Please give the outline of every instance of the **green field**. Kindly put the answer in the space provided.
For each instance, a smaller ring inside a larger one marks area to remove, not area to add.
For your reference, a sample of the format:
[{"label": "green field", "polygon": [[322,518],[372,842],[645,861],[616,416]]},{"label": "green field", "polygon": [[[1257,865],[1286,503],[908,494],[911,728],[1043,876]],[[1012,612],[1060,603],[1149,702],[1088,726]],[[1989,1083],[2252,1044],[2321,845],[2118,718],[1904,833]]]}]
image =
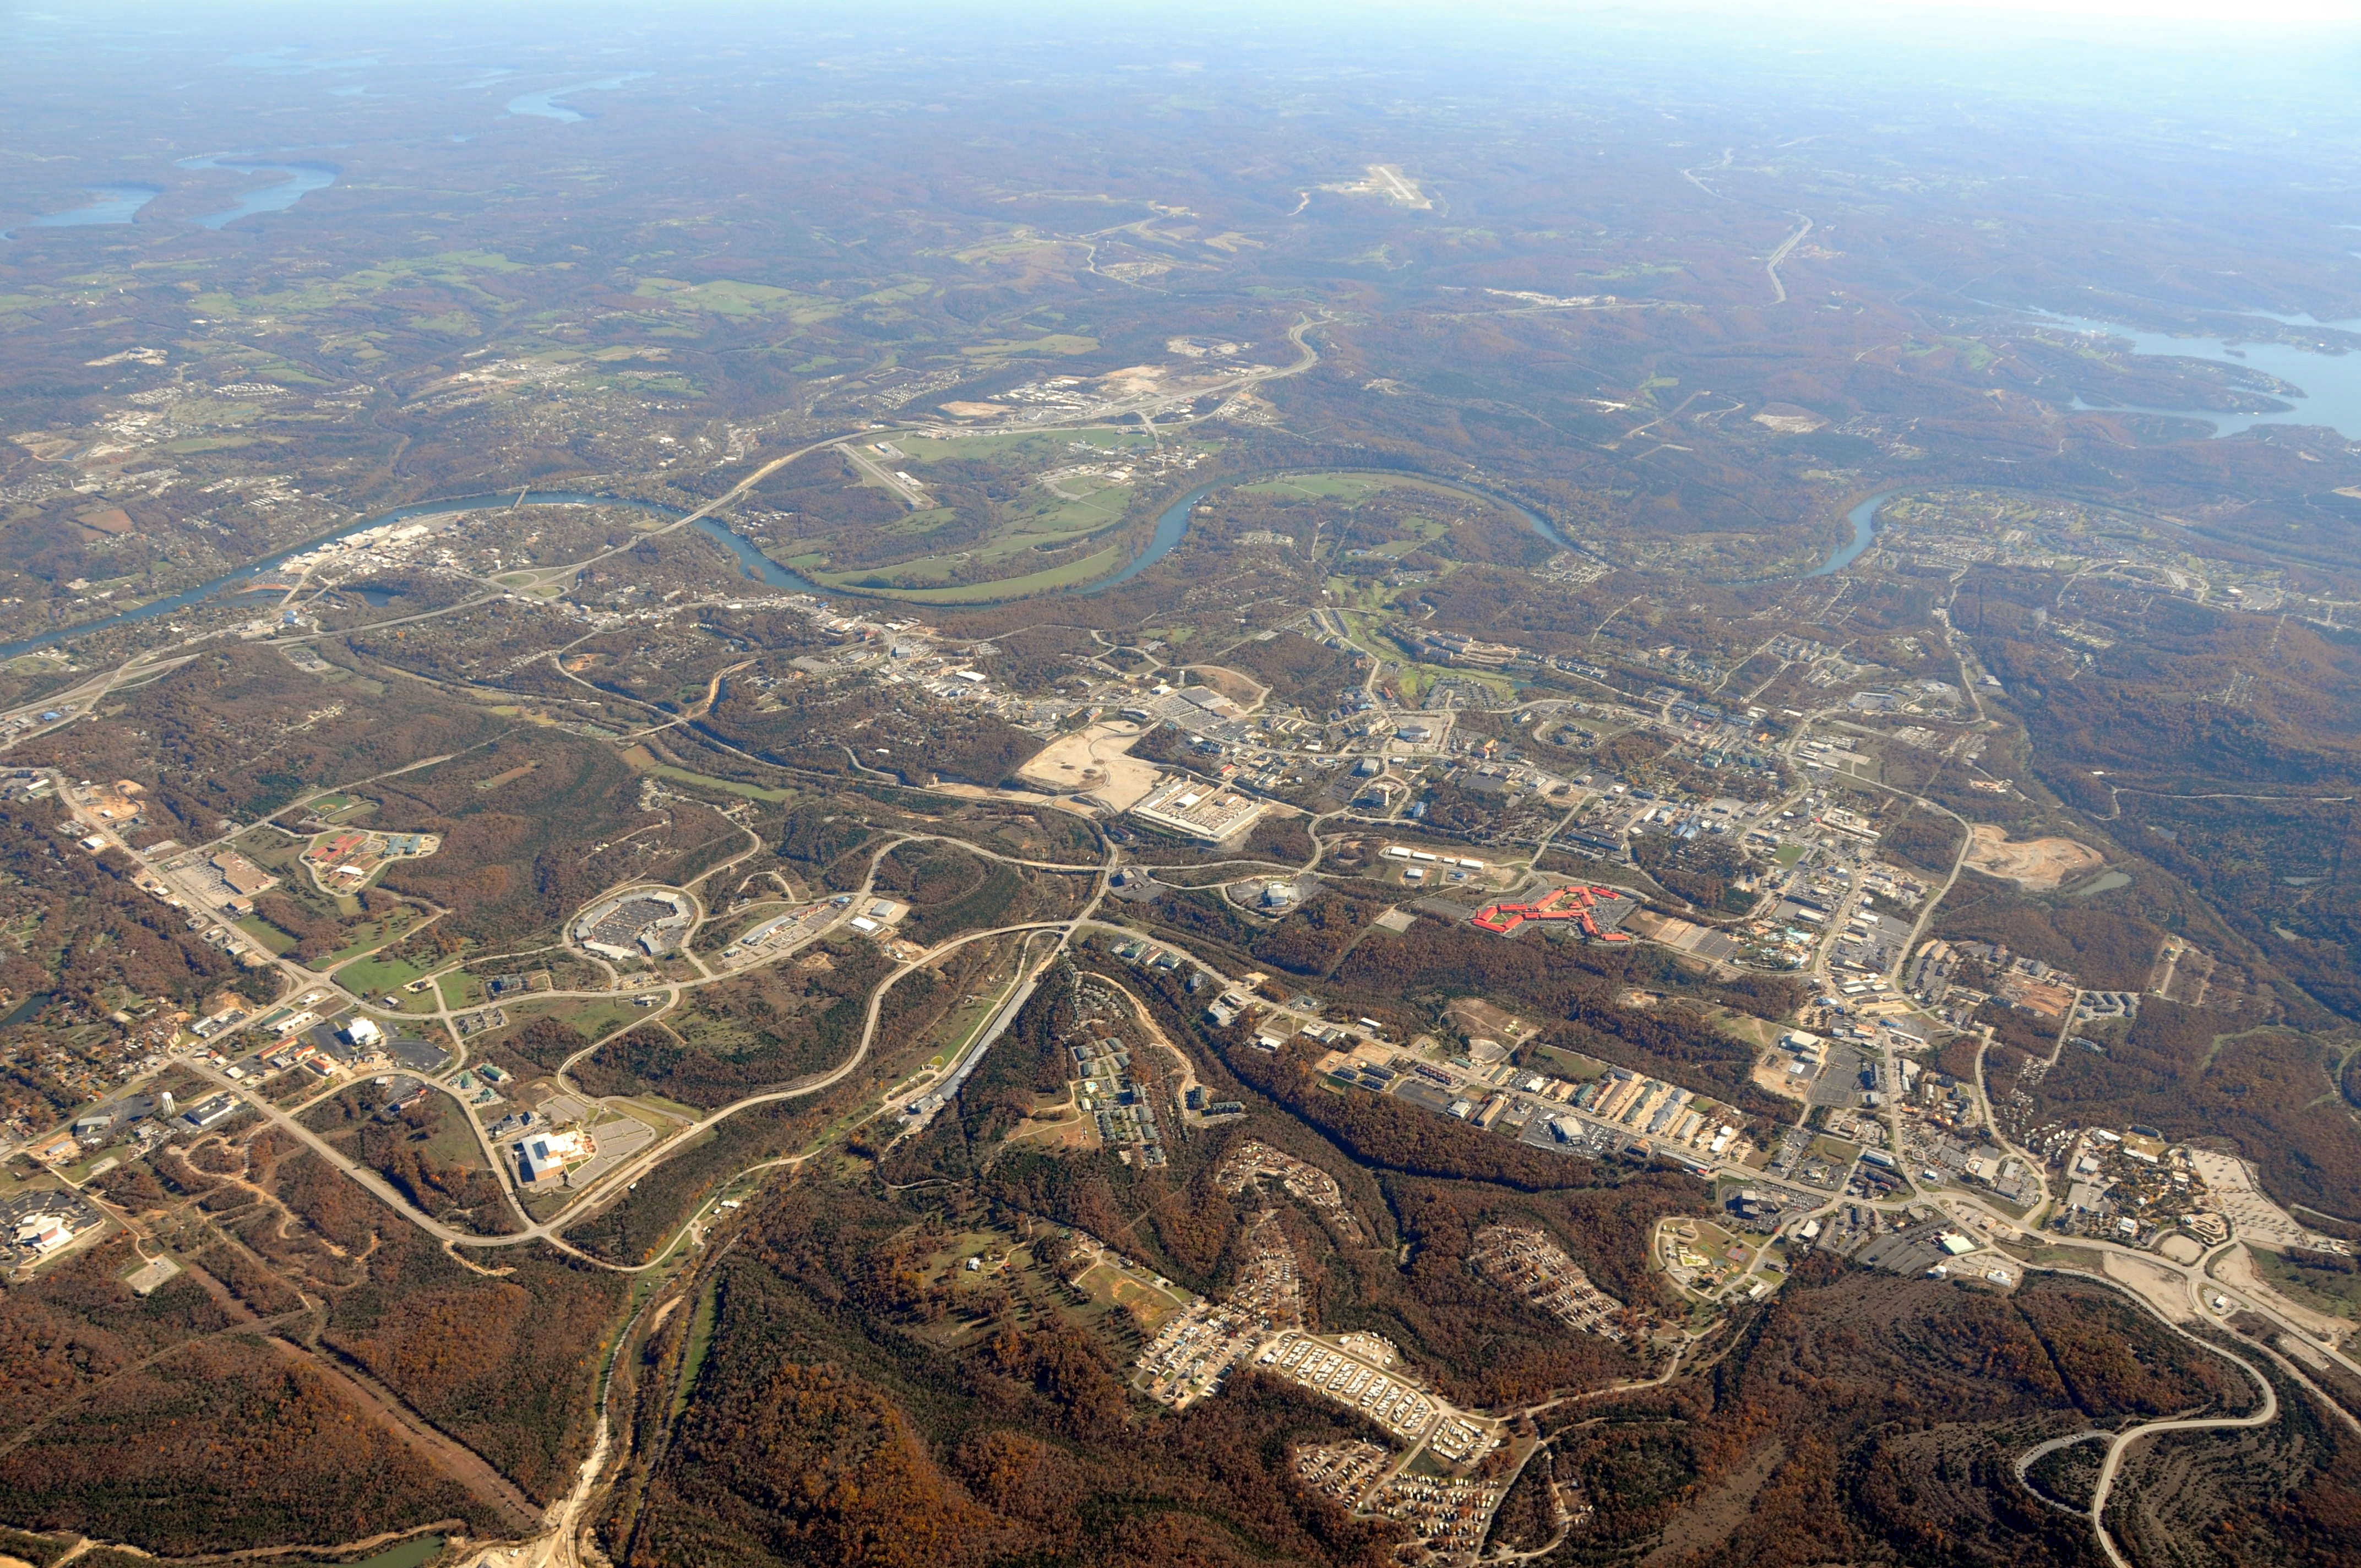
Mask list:
[{"label": "green field", "polygon": [[423,977],[428,971],[406,960],[396,958],[371,956],[346,965],[335,972],[335,981],[355,993],[376,997],[388,993],[401,994],[405,1005],[414,1002],[426,1004],[420,1011],[431,1008],[431,996],[413,997],[401,993],[400,988]]},{"label": "green field", "polygon": [[1083,558],[1049,570],[1019,576],[962,586],[930,588],[874,587],[855,586],[860,580],[875,578],[881,574],[872,571],[817,575],[817,581],[831,588],[921,604],[966,604],[1019,598],[1089,582],[1117,570],[1126,553],[1118,546],[1112,546]]},{"label": "green field", "polygon": [[684,1353],[679,1384],[674,1398],[673,1414],[676,1416],[686,1409],[698,1374],[709,1352],[717,1320],[719,1278],[708,1284],[696,1299]]},{"label": "green field", "polygon": [[[1038,554],[1068,550],[1132,519],[1139,491],[1124,472],[1074,473],[1075,468],[1114,466],[1150,448],[1149,440],[1131,432],[1110,429],[1077,432],[998,432],[930,437],[898,435],[869,442],[861,456],[891,467],[916,469],[954,462],[989,468],[1007,488],[994,488],[986,528],[956,548],[927,542],[949,522],[978,521],[965,507],[928,506],[878,526],[883,540],[909,540],[913,556],[855,566],[842,565],[827,535],[776,541],[769,554],[826,587],[921,603],[964,604],[1025,597],[1094,580],[1116,569],[1120,559],[1109,550],[1038,570]],[[873,560],[881,538],[873,536],[858,559]],[[990,582],[961,582],[990,573],[1008,574]],[[1218,444],[1195,443],[1193,450],[1214,451]]]},{"label": "green field", "polygon": [[516,1022],[546,1015],[566,1023],[590,1040],[597,1041],[636,1020],[646,1018],[662,1007],[662,993],[642,992],[640,995],[655,994],[659,1000],[649,1007],[640,1008],[630,995],[614,999],[572,999],[508,1008],[508,1017]]},{"label": "green field", "polygon": [[671,765],[654,762],[653,754],[635,747],[622,754],[636,770],[681,782],[754,799],[775,803],[790,802],[800,797],[800,792],[755,784],[702,774]]},{"label": "green field", "polygon": [[236,922],[237,927],[253,938],[274,955],[283,955],[297,946],[296,938],[258,916],[251,916]]},{"label": "green field", "polygon": [[1077,355],[1092,352],[1100,345],[1097,338],[1068,334],[1051,334],[1035,339],[1024,341],[1002,340],[963,346],[960,352],[973,358],[994,357],[1010,355],[1052,353],[1063,355]]},{"label": "green field", "polygon": [[895,438],[895,444],[911,462],[927,463],[947,459],[976,460],[1005,456],[1020,456],[1049,466],[1071,454],[1073,444],[1082,443],[1109,453],[1148,450],[1151,444],[1147,437],[1114,430],[1060,432],[1054,434],[1027,433],[987,433],[942,439],[920,438]]},{"label": "green field", "polygon": [[425,1535],[401,1541],[365,1559],[332,1564],[315,1560],[286,1562],[285,1568],[422,1568],[440,1556],[445,1545],[445,1539],[438,1535]]},{"label": "green field", "polygon": [[643,1118],[658,1128],[660,1135],[670,1135],[670,1130],[662,1126],[664,1118],[692,1124],[708,1113],[692,1106],[653,1094],[642,1094],[622,1099],[620,1104],[636,1108],[647,1113]]},{"label": "green field", "polygon": [[1282,476],[1240,488],[1242,493],[1291,497],[1301,499],[1332,499],[1356,501],[1389,488],[1411,483],[1404,479],[1376,474],[1324,472]]}]

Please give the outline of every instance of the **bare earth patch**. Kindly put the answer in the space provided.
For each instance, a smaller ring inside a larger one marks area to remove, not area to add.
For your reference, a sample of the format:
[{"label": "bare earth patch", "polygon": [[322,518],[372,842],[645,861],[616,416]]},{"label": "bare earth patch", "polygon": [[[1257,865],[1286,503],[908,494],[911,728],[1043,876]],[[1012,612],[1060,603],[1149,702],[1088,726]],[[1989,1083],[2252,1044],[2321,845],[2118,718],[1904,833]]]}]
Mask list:
[{"label": "bare earth patch", "polygon": [[2053,837],[2022,841],[2009,841],[2004,829],[1987,824],[1971,828],[1971,841],[1963,862],[1971,869],[2037,891],[2053,891],[2065,882],[2103,866],[2103,857],[2087,846],[2069,839]]},{"label": "bare earth patch", "polygon": [[1017,770],[1020,777],[1057,790],[1083,792],[1118,813],[1130,807],[1152,790],[1159,773],[1154,765],[1126,754],[1139,736],[1137,728],[1126,724],[1095,724],[1053,741]]}]

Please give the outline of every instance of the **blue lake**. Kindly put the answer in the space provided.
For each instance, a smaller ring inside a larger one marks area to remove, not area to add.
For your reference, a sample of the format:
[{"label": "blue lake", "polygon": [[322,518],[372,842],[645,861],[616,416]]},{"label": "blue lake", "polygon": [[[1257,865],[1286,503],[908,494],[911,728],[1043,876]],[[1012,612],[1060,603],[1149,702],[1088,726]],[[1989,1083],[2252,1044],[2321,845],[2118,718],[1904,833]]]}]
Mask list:
[{"label": "blue lake", "polygon": [[581,122],[594,116],[564,104],[563,99],[582,92],[612,90],[652,74],[646,71],[633,71],[518,96],[505,105],[510,115],[549,118],[566,123]]},{"label": "blue lake", "polygon": [[280,162],[267,159],[235,155],[209,155],[178,160],[176,167],[192,170],[221,170],[246,172],[276,172],[288,177],[280,182],[251,192],[232,207],[195,220],[202,226],[216,230],[243,218],[262,213],[284,211],[293,207],[305,194],[332,186],[340,173],[335,166],[314,162]]},{"label": "blue lake", "polygon": [[[2103,406],[2125,411],[2159,414],[2207,422],[2217,438],[2265,425],[2327,426],[2352,439],[2361,439],[2361,353],[2326,351],[2276,342],[2245,342],[2202,335],[2183,336],[2145,331],[2119,323],[2034,312],[2035,315],[2079,332],[2129,340],[2139,356],[2193,358],[2262,371],[2302,389],[2290,412],[2239,413],[2118,404]],[[2292,325],[2353,332],[2355,324],[2271,317]],[[2076,400],[2076,408],[2103,407]]]},{"label": "blue lake", "polygon": [[[126,225],[134,221],[136,214],[160,192],[159,187],[137,182],[89,186],[85,192],[95,199],[84,206],[32,219],[20,227],[70,227],[103,225]],[[0,231],[0,239],[13,237],[16,230]]]}]

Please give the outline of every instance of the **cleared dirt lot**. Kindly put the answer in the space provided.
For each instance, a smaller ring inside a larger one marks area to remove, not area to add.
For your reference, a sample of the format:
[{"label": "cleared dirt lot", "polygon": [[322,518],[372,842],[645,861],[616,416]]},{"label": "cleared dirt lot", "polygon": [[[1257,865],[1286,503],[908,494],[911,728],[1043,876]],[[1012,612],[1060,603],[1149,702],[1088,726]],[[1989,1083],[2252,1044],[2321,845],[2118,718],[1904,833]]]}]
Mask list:
[{"label": "cleared dirt lot", "polygon": [[2275,1310],[2282,1318],[2300,1326],[2328,1343],[2341,1343],[2352,1324],[2301,1303],[2279,1289],[2257,1270],[2246,1248],[2239,1245],[2223,1254],[2213,1267],[2217,1277]]},{"label": "cleared dirt lot", "polygon": [[1987,824],[1971,828],[1971,842],[1963,862],[1971,869],[2032,890],[2053,891],[2064,882],[2103,866],[2103,858],[2095,850],[2077,841],[2057,837],[2021,841],[2009,841],[2004,829]]},{"label": "cleared dirt lot", "polygon": [[1060,790],[1082,790],[1117,812],[1127,809],[1150,792],[1159,773],[1154,765],[1126,754],[1140,734],[1135,725],[1124,724],[1094,724],[1079,732],[1059,738],[1018,769],[1019,777]]}]

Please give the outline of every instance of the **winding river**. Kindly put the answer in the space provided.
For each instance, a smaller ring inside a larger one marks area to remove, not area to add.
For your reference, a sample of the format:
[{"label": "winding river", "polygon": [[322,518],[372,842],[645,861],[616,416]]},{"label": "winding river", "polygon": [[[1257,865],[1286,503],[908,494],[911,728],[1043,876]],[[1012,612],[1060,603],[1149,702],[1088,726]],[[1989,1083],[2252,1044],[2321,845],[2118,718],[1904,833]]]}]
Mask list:
[{"label": "winding river", "polygon": [[[1170,554],[1186,534],[1194,508],[1211,492],[1308,470],[1297,468],[1224,477],[1200,485],[1169,505],[1159,516],[1148,549],[1121,572],[1104,581],[1071,591],[1087,596],[1105,592],[1132,579]],[[1319,472],[1353,472],[1392,475],[1422,484],[1472,497],[1515,512],[1534,532],[1562,549],[1577,549],[1541,515],[1507,498],[1469,486],[1402,470],[1382,469],[1357,470],[1325,468]]]},{"label": "winding river", "polygon": [[1850,538],[1838,546],[1822,565],[1806,576],[1814,577],[1832,575],[1849,565],[1868,549],[1874,537],[1874,523],[1877,511],[1897,492],[1890,489],[1871,496],[1846,513],[1851,531]]},{"label": "winding river", "polygon": [[[505,492],[420,502],[358,520],[265,556],[199,586],[99,620],[59,629],[27,639],[0,645],[0,660],[9,659],[63,641],[168,615],[227,592],[238,591],[294,556],[378,526],[422,518],[509,507],[520,501],[517,493]],[[682,514],[653,504],[579,492],[525,492],[523,505],[602,504],[619,506],[675,518]]]},{"label": "winding river", "polygon": [[[227,592],[240,591],[294,556],[375,527],[418,519],[516,506],[607,505],[679,521],[686,513],[652,502],[571,490],[525,491],[473,495],[416,503],[361,519],[265,556],[208,582],[104,618],[0,646],[0,661],[71,639],[170,614]],[[1212,492],[1301,469],[1285,469],[1207,481],[1181,495],[1159,512],[1147,549],[1120,572],[1102,582],[1060,591],[1082,595],[1103,593],[1131,580],[1170,554],[1186,535],[1196,506]],[[711,517],[697,517],[690,525],[732,554],[744,576],[770,586],[822,596],[868,597],[816,584],[763,554],[756,545]],[[1563,548],[1575,548],[1547,520],[1513,500],[1458,483],[1403,472],[1400,477],[1486,500],[1516,512],[1535,533]],[[970,609],[1013,601],[980,601],[957,607]],[[1857,556],[1865,537],[1851,551]]]}]

